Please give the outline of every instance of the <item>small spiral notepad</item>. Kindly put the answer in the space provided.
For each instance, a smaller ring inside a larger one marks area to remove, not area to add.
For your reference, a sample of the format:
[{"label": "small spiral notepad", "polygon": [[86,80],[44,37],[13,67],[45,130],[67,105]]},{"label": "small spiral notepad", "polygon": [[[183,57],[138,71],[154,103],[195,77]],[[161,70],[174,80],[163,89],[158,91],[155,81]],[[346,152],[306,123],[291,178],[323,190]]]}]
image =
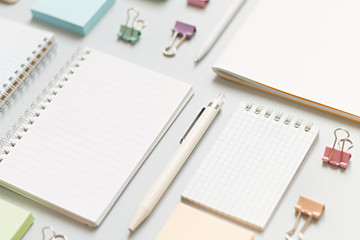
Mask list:
[{"label": "small spiral notepad", "polygon": [[258,229],[263,230],[273,212],[302,163],[316,138],[319,130],[310,123],[267,108],[250,104],[241,104],[217,140],[215,144],[182,195],[183,199],[190,201],[234,220],[239,221]]}]

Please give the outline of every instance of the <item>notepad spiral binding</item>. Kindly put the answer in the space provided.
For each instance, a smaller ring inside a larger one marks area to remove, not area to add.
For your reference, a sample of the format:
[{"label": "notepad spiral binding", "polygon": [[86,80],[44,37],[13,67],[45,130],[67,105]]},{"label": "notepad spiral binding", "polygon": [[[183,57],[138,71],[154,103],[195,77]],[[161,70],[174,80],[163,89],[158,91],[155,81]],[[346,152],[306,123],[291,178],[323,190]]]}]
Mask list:
[{"label": "notepad spiral binding", "polygon": [[56,46],[55,42],[55,38],[47,39],[49,38],[44,38],[42,43],[38,45],[36,49],[32,52],[31,56],[27,57],[26,62],[20,65],[19,69],[15,70],[12,76],[10,76],[8,80],[10,82],[0,87],[4,88],[0,91],[0,112],[4,111],[6,105],[8,105],[13,97],[16,95],[16,90],[22,87],[23,85],[30,77],[35,68],[38,67],[52,49]]},{"label": "notepad spiral binding", "polygon": [[10,130],[5,134],[7,135],[0,140],[0,162],[2,162],[4,156],[10,153],[11,148],[15,147],[16,143],[21,139],[24,133],[28,131],[29,126],[31,126],[40,115],[42,111],[46,109],[47,105],[51,103],[52,99],[56,96],[58,92],[68,81],[70,77],[81,64],[81,62],[85,60],[86,55],[90,54],[90,50],[82,48],[78,50],[60,71],[55,77],[42,92],[25,112],[25,114],[19,118],[17,123],[12,126],[12,130]]},{"label": "notepad spiral binding", "polygon": [[303,124],[304,126],[304,131],[308,132],[310,131],[313,124],[312,122],[308,122],[304,124],[302,119],[293,120],[293,116],[292,115],[288,115],[285,117],[283,117],[283,113],[279,112],[273,113],[273,110],[269,108],[265,110],[263,106],[261,105],[255,107],[253,103],[248,103],[245,107],[246,112],[247,111],[251,111],[253,109],[255,114],[260,114],[263,112],[264,117],[269,118],[272,116],[274,121],[282,121],[283,118],[283,123],[287,125],[294,124],[292,125],[296,128],[300,128]]}]

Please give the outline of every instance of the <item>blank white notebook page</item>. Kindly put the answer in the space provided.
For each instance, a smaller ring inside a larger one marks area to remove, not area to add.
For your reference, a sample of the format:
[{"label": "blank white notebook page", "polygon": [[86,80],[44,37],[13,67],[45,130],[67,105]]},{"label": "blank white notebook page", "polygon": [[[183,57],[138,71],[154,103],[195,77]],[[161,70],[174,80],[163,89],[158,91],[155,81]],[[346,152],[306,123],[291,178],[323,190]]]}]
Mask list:
[{"label": "blank white notebook page", "polygon": [[360,117],[360,104],[351,104],[359,101],[358,92],[360,85],[360,43],[360,31],[355,31],[360,21],[360,0],[352,0],[332,1],[326,0],[257,0],[246,18],[238,28],[238,31],[223,52],[214,67],[225,69],[238,75],[264,85],[278,90],[355,115]]},{"label": "blank white notebook page", "polygon": [[183,198],[213,211],[261,230],[263,229],[310,149],[318,133],[318,129],[305,121],[301,123],[295,119],[290,120],[287,115],[264,108],[241,104],[236,111],[217,140],[209,153],[195,174],[182,196]]},{"label": "blank white notebook page", "polygon": [[192,87],[188,84],[159,74],[95,50],[89,48],[81,61],[76,61],[66,71],[68,80],[53,98],[45,110],[40,111],[40,116],[34,119],[34,123],[12,149],[0,164],[0,183],[5,186],[87,224],[94,226],[99,224],[137,170],[177,115],[192,95]]}]

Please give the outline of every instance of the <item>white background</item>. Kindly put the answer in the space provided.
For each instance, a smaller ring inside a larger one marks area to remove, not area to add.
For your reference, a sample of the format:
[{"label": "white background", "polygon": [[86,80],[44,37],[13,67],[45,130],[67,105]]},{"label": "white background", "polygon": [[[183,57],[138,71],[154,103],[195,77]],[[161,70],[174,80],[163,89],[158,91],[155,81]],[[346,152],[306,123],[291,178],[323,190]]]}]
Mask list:
[{"label": "white background", "polygon": [[[125,0],[117,1],[114,5],[87,36],[83,37],[32,19],[30,9],[33,0],[21,0],[13,5],[0,4],[0,16],[8,18],[28,25],[55,32],[58,44],[57,51],[36,76],[21,92],[17,98],[4,113],[0,115],[0,136],[4,136],[6,132],[65,63],[79,46],[87,46],[98,49],[148,68],[190,83],[194,86],[196,93],[132,180],[101,225],[95,229],[86,226],[4,188],[0,188],[0,198],[32,211],[36,220],[23,239],[26,240],[41,239],[41,230],[44,226],[51,225],[60,233],[67,235],[68,239],[135,239],[140,240],[154,239],[179,201],[182,193],[199,165],[233,113],[240,101],[250,101],[284,111],[311,121],[320,128],[320,134],[308,156],[263,232],[255,232],[256,239],[284,239],[285,232],[290,230],[295,220],[294,206],[301,194],[325,203],[326,207],[324,214],[318,222],[313,222],[304,234],[304,239],[360,239],[360,231],[356,228],[360,211],[360,196],[359,191],[360,175],[359,146],[360,138],[359,125],[319,111],[294,103],[218,78],[210,68],[233,35],[242,24],[258,0],[248,0],[211,51],[198,65],[194,64],[193,59],[198,49],[231,4],[233,0],[212,0],[205,9],[188,6],[185,0]],[[178,146],[178,142],[200,109],[220,92],[226,93],[225,104],[220,113],[149,218],[133,234],[129,234],[127,227],[138,203]],[[333,146],[333,130],[339,127],[347,128],[355,145],[350,165],[345,171],[322,164],[321,158],[326,145]],[[121,23],[126,22],[126,10],[131,7],[136,7],[141,13],[141,17],[149,24],[142,32],[141,40],[137,44],[133,45],[117,40],[116,35]],[[162,55],[162,49],[170,42],[172,28],[177,20],[196,25],[198,31],[191,40],[185,41],[174,58],[167,58]],[[122,114],[120,110],[113,114]],[[303,217],[301,224],[306,221]],[[302,88],[312,86],[298,86]],[[57,177],[55,171],[53,177]]]}]

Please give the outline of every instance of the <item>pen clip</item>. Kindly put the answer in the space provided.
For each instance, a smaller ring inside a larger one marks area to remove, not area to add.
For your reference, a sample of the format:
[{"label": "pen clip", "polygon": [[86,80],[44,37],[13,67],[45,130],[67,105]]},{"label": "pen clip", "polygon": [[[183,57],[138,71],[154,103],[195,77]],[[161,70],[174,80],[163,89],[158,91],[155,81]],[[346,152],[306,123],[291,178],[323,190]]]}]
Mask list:
[{"label": "pen clip", "polygon": [[197,121],[200,117],[204,111],[206,107],[203,107],[194,120],[186,132],[182,138],[181,137],[180,144],[181,144],[191,130],[196,123]]}]

